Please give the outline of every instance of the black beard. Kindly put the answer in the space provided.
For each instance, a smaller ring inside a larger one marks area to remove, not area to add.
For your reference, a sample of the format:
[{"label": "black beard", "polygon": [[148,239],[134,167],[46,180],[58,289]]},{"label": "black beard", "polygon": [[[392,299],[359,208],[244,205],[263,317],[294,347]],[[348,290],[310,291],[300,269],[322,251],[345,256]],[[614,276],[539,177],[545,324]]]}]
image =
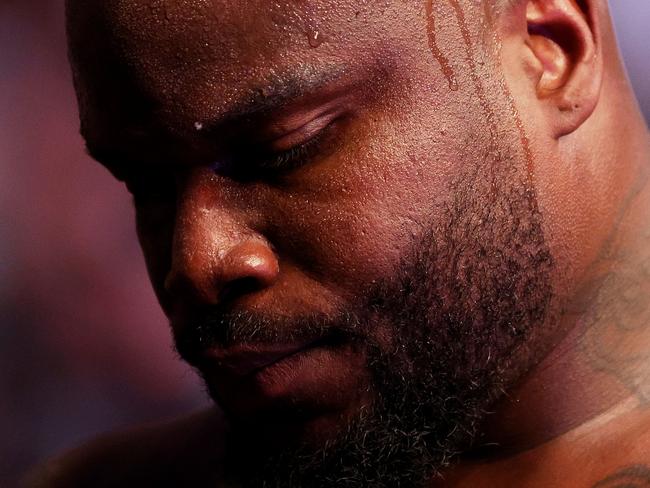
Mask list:
[{"label": "black beard", "polygon": [[[540,324],[548,320],[552,299],[551,274],[554,263],[545,241],[534,196],[514,174],[496,184],[482,177],[464,181],[450,207],[436,211],[438,225],[432,225],[419,236],[396,276],[371,289],[363,306],[351,307],[337,318],[315,317],[297,320],[294,334],[337,331],[343,338],[360,342],[368,353],[368,368],[373,379],[374,404],[345,426],[335,439],[318,448],[299,444],[266,450],[259,440],[259,430],[233,429],[226,462],[227,486],[247,488],[350,487],[419,487],[446,466],[455,455],[469,448],[492,403],[539,358],[535,358],[530,345],[535,343]],[[285,339],[286,325],[250,316],[215,313],[212,318],[198,322],[177,339],[179,353],[191,363],[193,354],[212,342]],[[373,330],[361,330],[360,324],[377,324],[377,317],[390,324],[393,341],[389,350],[373,339]]]},{"label": "black beard", "polygon": [[388,353],[373,345],[368,348],[369,366],[373,376],[373,384],[376,395],[372,408],[359,414],[335,439],[318,449],[305,445],[288,446],[271,454],[265,449],[258,449],[261,431],[255,427],[250,430],[235,429],[231,432],[226,460],[226,486],[241,488],[302,488],[365,487],[389,488],[421,486],[447,464],[473,436],[478,423],[484,416],[485,399],[488,395],[489,384],[474,383],[466,390],[452,376],[431,348],[426,346],[430,343],[419,339],[401,342]]}]

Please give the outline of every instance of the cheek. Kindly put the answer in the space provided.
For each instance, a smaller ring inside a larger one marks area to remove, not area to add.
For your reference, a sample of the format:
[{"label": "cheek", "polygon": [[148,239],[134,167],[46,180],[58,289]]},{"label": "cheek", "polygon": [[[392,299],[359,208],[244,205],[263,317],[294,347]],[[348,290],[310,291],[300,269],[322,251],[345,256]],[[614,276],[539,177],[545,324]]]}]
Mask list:
[{"label": "cheek", "polygon": [[282,209],[274,220],[276,224],[270,232],[279,252],[295,262],[298,267],[338,294],[356,295],[364,286],[394,275],[402,260],[411,250],[416,237],[435,222],[437,210],[450,198],[447,189],[451,171],[451,164],[432,161],[430,141],[411,131],[412,140],[407,141],[393,124],[372,128],[372,135],[365,138],[360,150],[353,150],[343,157],[313,169],[301,178],[299,186],[302,190],[292,192],[292,197],[278,196],[273,208]]}]

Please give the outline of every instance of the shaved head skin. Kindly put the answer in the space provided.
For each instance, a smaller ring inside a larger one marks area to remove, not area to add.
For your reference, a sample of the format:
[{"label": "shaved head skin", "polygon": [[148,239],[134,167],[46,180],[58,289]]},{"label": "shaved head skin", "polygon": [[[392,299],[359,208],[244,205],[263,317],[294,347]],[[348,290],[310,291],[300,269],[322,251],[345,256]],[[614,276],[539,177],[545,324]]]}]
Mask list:
[{"label": "shaved head skin", "polygon": [[650,195],[646,185],[650,169],[649,135],[621,67],[605,0],[283,0],[160,0],[67,1],[70,59],[79,101],[81,130],[90,154],[126,185],[134,200],[137,231],[154,289],[169,320],[179,355],[199,372],[216,407],[183,420],[105,437],[52,462],[33,478],[32,486],[385,487],[581,487],[650,486]]}]

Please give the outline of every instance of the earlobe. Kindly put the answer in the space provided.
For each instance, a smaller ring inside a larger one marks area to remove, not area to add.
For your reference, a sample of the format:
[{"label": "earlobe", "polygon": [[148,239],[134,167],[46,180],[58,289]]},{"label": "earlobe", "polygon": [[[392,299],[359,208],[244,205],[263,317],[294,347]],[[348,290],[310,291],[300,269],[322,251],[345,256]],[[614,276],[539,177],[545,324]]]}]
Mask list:
[{"label": "earlobe", "polygon": [[592,6],[592,0],[529,0],[526,11],[528,31],[527,47],[531,50],[536,63],[533,69],[536,74],[536,92],[538,100],[543,103],[549,115],[554,137],[558,138],[573,132],[581,126],[593,112],[598,102],[602,80],[602,57],[597,17]]}]

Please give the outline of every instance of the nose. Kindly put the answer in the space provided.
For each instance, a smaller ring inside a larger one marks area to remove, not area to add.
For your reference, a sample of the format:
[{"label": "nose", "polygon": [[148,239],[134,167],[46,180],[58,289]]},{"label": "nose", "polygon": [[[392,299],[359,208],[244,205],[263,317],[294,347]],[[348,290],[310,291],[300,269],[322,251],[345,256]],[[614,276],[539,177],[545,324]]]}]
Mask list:
[{"label": "nose", "polygon": [[269,287],[275,282],[279,273],[279,262],[268,241],[245,224],[245,218],[225,208],[215,200],[212,190],[206,199],[206,191],[199,189],[184,194],[177,210],[172,249],[171,264],[164,284],[166,292],[173,303],[212,305]]}]

